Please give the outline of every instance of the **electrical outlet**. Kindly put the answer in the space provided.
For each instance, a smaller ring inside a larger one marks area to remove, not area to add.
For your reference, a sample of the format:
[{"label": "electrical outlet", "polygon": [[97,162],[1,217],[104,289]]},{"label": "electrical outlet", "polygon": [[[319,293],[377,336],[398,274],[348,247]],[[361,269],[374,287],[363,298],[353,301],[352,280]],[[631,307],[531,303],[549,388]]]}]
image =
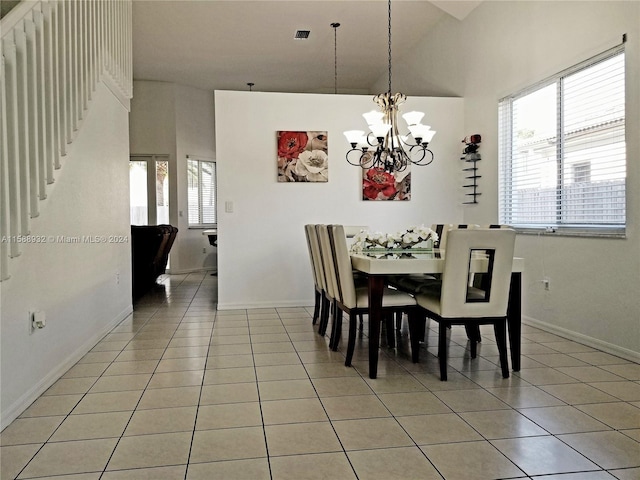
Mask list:
[{"label": "electrical outlet", "polygon": [[201,253],[206,254],[207,252],[206,248],[203,248],[203,252]]},{"label": "electrical outlet", "polygon": [[28,313],[28,331],[29,335],[33,334],[34,330],[35,330],[34,325],[34,312],[30,311]]},{"label": "electrical outlet", "polygon": [[548,277],[544,277],[542,281],[544,288],[545,291],[550,291],[550,278]]},{"label": "electrical outlet", "polygon": [[116,272],[115,277],[116,281],[116,285],[119,285],[120,283],[120,273],[118,272]]}]

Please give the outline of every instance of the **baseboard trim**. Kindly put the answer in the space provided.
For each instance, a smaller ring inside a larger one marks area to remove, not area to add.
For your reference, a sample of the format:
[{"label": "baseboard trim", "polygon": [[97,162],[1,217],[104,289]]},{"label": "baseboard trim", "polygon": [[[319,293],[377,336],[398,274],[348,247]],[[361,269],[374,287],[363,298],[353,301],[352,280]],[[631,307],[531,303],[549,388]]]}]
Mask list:
[{"label": "baseboard trim", "polygon": [[535,327],[545,331],[562,337],[597,349],[602,351],[636,363],[640,363],[640,352],[636,352],[617,345],[613,344],[551,324],[529,317],[523,316],[522,319],[523,324]]},{"label": "baseboard trim", "polygon": [[1,412],[0,427],[0,431],[5,428],[22,413],[38,398],[60,378],[107,334],[116,326],[133,313],[133,306],[129,305],[104,327],[78,348],[56,367],[52,369],[48,375],[35,385],[4,411]]},{"label": "baseboard trim", "polygon": [[249,309],[272,308],[308,307],[313,307],[313,301],[305,300],[294,300],[288,301],[264,302],[264,301],[252,303],[217,303],[217,310],[228,310]]},{"label": "baseboard trim", "polygon": [[206,268],[199,268],[187,269],[175,270],[167,269],[166,274],[171,275],[177,275],[193,273],[210,272],[217,272],[217,268],[208,267]]}]

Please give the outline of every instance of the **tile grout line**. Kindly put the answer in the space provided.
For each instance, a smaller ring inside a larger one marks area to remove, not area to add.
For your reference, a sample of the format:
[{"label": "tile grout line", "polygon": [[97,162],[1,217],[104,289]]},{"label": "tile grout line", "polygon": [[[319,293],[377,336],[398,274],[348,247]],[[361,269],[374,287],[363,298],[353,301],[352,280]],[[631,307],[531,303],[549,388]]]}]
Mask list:
[{"label": "tile grout line", "polygon": [[[138,408],[152,380],[153,376],[159,365],[162,358],[162,354],[159,359],[144,388],[140,397],[136,403],[127,422],[110,455],[100,475],[100,480],[106,474],[108,466],[112,459],[133,417],[138,410]],[[156,312],[145,322],[143,326],[146,326],[153,318],[157,314],[160,309],[156,307]],[[163,356],[166,351],[171,340],[175,334],[175,330],[163,352]],[[123,353],[126,347],[126,346],[122,350]],[[136,335],[139,333],[139,330]]]},{"label": "tile grout line", "polygon": [[[186,463],[184,476],[184,480],[187,480],[192,451],[196,432],[199,411],[200,411],[202,396],[206,375],[207,365],[209,361],[209,353],[211,349],[211,344],[216,326],[218,316],[217,303],[216,305],[214,317],[211,333],[209,336],[209,341],[207,347],[207,352],[203,369],[203,374],[198,399],[191,437]],[[193,301],[202,286],[203,278],[192,298],[190,305],[194,302]]]}]

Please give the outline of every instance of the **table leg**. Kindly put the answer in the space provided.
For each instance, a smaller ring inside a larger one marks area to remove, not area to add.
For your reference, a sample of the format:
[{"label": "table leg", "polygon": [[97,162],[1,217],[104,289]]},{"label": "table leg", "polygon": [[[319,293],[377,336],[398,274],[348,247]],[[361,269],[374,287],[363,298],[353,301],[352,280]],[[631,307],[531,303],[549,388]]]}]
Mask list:
[{"label": "table leg", "polygon": [[521,272],[513,272],[511,278],[507,316],[508,331],[511,354],[512,367],[513,371],[520,371],[521,361]]},{"label": "table leg", "polygon": [[378,353],[380,337],[380,328],[383,315],[382,308],[382,300],[384,284],[384,277],[376,275],[369,275],[369,313],[368,317],[369,321],[369,377],[374,380],[377,376]]}]

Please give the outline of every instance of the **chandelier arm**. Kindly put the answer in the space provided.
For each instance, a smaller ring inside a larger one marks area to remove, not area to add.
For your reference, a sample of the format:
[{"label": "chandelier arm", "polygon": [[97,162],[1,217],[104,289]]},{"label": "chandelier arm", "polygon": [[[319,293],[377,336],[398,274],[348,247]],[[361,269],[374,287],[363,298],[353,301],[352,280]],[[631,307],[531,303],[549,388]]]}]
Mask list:
[{"label": "chandelier arm", "polygon": [[[361,149],[357,148],[352,148],[347,152],[346,157],[347,162],[353,166],[358,166],[362,167],[364,160],[363,160],[366,153],[366,152]],[[358,152],[358,160],[356,161],[352,160],[354,152]]]},{"label": "chandelier arm", "polygon": [[[422,152],[422,156],[420,160],[416,161],[411,160],[413,164],[420,166],[426,166],[430,164],[434,161],[434,155],[432,151],[430,149],[426,148],[426,145],[421,145],[416,147],[420,148]],[[427,156],[427,151],[429,154],[429,156]],[[425,159],[426,157],[427,161],[425,163]],[[414,147],[413,146],[411,150],[413,150]]]},{"label": "chandelier arm", "polygon": [[[378,147],[381,143],[373,134],[372,132],[369,132],[366,138],[367,143],[372,147]],[[372,143],[370,139],[372,138],[374,138],[376,139],[376,143]]]},{"label": "chandelier arm", "polygon": [[393,163],[394,168],[393,171],[398,172],[400,172],[405,171],[409,164],[404,157],[405,156],[403,151],[396,151],[399,155],[394,156],[394,165]]}]

